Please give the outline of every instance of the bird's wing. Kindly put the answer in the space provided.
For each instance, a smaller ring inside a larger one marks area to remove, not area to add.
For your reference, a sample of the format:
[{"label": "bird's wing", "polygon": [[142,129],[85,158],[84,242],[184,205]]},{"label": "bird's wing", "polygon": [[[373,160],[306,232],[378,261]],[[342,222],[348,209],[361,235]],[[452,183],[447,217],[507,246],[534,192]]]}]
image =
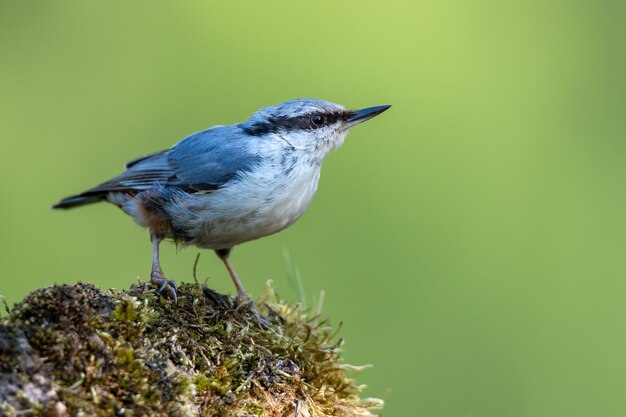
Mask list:
[{"label": "bird's wing", "polygon": [[196,133],[184,139],[175,145],[168,153],[167,158],[170,166],[175,176],[168,184],[183,188],[189,191],[198,191],[202,192],[216,189],[235,177],[240,173],[250,171],[259,163],[260,157],[250,151],[250,138],[243,134],[240,128],[236,126],[219,126]]},{"label": "bird's wing", "polygon": [[104,193],[114,191],[139,191],[147,189],[157,184],[167,184],[173,178],[173,173],[168,163],[167,158],[168,150],[148,155],[134,160],[126,164],[127,170],[115,177],[87,191],[86,193],[93,194]]},{"label": "bird's wing", "polygon": [[189,192],[204,192],[217,189],[241,172],[249,170],[257,163],[260,158],[248,152],[246,144],[246,137],[242,136],[238,128],[229,126],[220,126],[193,134],[180,141],[170,149],[145,156],[131,161],[126,164],[126,171],[114,178],[89,190],[90,194],[114,191],[141,191],[159,185],[179,188]]},{"label": "bird's wing", "polygon": [[80,194],[67,197],[63,199],[52,207],[59,209],[67,209],[87,204],[94,203],[105,200],[109,192],[136,192],[148,189],[159,183],[167,183],[173,175],[167,161],[167,153],[170,151],[162,151],[134,160],[127,164],[127,170],[121,174],[103,183]]},{"label": "bird's wing", "polygon": [[220,187],[240,173],[251,170],[261,159],[250,151],[251,139],[243,133],[238,126],[222,126],[212,128],[189,136],[167,150],[155,153],[133,160],[126,164],[127,170],[115,177],[78,195],[67,197],[53,207],[58,208],[69,208],[104,200],[109,192],[138,192],[158,186],[173,187],[192,193],[204,193],[212,191]]}]

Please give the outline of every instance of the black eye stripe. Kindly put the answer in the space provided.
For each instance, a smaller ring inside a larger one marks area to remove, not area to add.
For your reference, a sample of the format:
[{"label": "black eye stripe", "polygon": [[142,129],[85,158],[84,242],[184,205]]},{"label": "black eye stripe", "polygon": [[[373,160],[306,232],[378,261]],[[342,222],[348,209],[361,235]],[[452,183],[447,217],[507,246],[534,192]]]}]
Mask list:
[{"label": "black eye stripe", "polygon": [[[265,134],[274,133],[281,131],[311,130],[334,124],[339,120],[345,120],[349,118],[352,113],[348,111],[340,111],[336,112],[328,113],[317,112],[295,117],[287,117],[269,118],[267,121],[255,123],[254,125],[243,128],[247,134],[255,136],[261,136]],[[324,122],[318,126],[312,122],[312,117],[317,114],[323,116]]]},{"label": "black eye stripe", "polygon": [[[325,113],[317,112],[292,118],[285,118],[278,122],[286,127],[296,127],[302,129],[313,129],[334,124],[341,118],[346,118],[350,116],[344,114],[348,112],[341,112]],[[318,124],[312,120],[317,116],[321,116],[323,118],[322,123]]]}]

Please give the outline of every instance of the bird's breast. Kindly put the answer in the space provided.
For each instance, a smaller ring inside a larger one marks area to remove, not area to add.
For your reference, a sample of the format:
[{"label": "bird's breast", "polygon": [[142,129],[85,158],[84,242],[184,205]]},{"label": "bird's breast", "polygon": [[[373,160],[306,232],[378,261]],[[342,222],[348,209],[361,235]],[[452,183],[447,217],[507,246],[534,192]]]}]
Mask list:
[{"label": "bird's breast", "polygon": [[197,209],[192,210],[185,221],[185,229],[197,246],[215,249],[228,248],[241,243],[275,233],[293,224],[307,209],[316,191],[320,173],[319,165],[293,163],[295,164],[268,164],[250,172],[245,173],[225,186],[209,194],[195,196]]}]

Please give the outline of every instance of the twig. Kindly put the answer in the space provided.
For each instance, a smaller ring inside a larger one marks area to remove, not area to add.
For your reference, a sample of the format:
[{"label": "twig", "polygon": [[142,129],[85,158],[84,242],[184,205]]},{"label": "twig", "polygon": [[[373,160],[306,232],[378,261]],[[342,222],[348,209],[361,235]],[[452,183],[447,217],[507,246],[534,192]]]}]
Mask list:
[{"label": "twig", "polygon": [[288,271],[288,277],[290,282],[296,291],[300,303],[305,310],[306,308],[306,300],[304,294],[304,289],[302,280],[299,269],[296,264],[292,260],[288,251],[285,247],[283,252]]},{"label": "twig", "polygon": [[318,320],[321,315],[322,309],[324,303],[325,297],[325,292],[324,290],[320,290],[320,294],[317,303],[314,318],[314,325],[318,325]]},{"label": "twig", "polygon": [[0,295],[0,299],[1,299],[8,314],[11,314],[11,311],[7,301],[6,302],[6,298],[4,296]]},{"label": "twig", "polygon": [[198,284],[197,273],[197,267],[199,260],[200,256],[200,252],[198,252],[195,259],[193,267],[193,277],[196,284]]}]

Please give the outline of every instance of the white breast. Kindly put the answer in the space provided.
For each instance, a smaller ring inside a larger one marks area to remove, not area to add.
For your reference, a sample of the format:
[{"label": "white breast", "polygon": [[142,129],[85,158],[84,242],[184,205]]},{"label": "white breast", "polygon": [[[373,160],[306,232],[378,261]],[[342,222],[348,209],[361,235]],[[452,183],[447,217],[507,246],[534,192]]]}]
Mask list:
[{"label": "white breast", "polygon": [[180,220],[190,236],[195,237],[190,243],[201,247],[215,249],[229,248],[237,244],[252,240],[275,233],[293,224],[307,209],[316,191],[320,173],[320,165],[296,163],[287,173],[282,164],[268,164],[231,182],[227,186],[209,194],[195,196],[190,200],[180,202],[175,218]]}]

